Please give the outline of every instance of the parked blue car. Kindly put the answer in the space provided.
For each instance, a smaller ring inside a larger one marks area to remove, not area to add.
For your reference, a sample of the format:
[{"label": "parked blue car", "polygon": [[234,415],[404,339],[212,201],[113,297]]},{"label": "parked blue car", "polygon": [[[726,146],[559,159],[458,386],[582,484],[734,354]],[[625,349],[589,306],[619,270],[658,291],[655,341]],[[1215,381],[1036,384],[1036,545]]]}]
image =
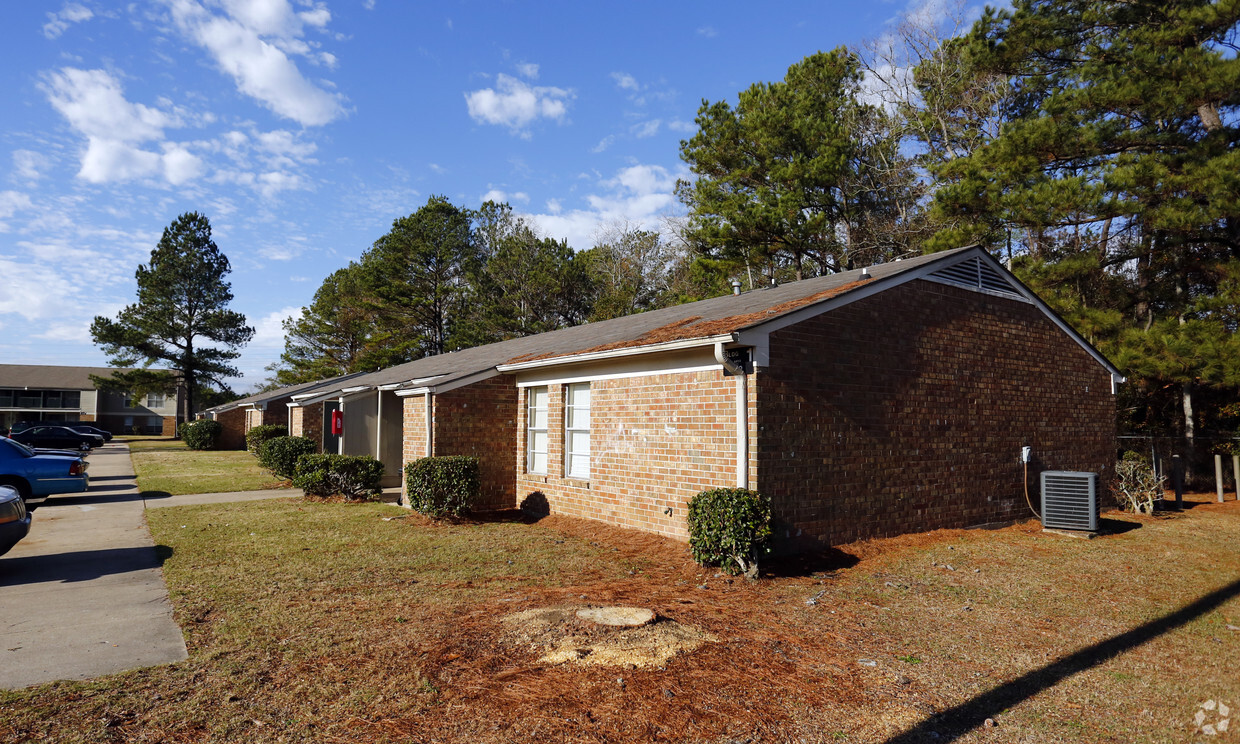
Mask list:
[{"label": "parked blue car", "polygon": [[31,516],[19,494],[14,488],[7,486],[0,486],[0,555],[5,554],[29,533],[31,522]]},{"label": "parked blue car", "polygon": [[0,485],[7,485],[16,490],[28,508],[42,503],[52,494],[83,492],[89,487],[87,464],[82,457],[72,452],[36,452],[25,445],[6,437],[0,437]]}]

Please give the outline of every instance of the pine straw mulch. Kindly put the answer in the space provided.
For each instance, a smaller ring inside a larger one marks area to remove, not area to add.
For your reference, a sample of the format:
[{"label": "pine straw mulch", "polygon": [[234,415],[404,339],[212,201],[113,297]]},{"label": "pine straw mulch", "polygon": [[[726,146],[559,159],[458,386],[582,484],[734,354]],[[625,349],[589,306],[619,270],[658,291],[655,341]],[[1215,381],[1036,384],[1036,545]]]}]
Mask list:
[{"label": "pine straw mulch", "polygon": [[[351,722],[355,734],[422,741],[502,740],[545,741],[609,741],[783,740],[813,710],[818,740],[859,727],[895,731],[911,722],[906,715],[888,722],[869,708],[882,689],[897,684],[907,697],[925,693],[907,680],[893,680],[884,671],[858,665],[859,650],[869,645],[863,619],[804,601],[823,594],[843,563],[854,562],[842,551],[838,563],[789,561],[770,567],[786,577],[777,584],[724,576],[693,563],[683,542],[566,517],[545,517],[537,527],[613,549],[617,562],[640,561],[643,567],[630,579],[591,579],[561,588],[529,588],[451,617],[451,636],[414,652],[423,674],[439,692],[438,703],[417,717]],[[600,605],[640,606],[654,610],[661,621],[700,630],[717,640],[651,668],[542,663],[521,634],[514,634],[503,618],[519,612],[551,607],[576,607]],[[909,545],[948,539],[955,530],[898,540]],[[436,526],[414,514],[408,522],[421,528]],[[787,597],[789,580],[800,590]]]}]

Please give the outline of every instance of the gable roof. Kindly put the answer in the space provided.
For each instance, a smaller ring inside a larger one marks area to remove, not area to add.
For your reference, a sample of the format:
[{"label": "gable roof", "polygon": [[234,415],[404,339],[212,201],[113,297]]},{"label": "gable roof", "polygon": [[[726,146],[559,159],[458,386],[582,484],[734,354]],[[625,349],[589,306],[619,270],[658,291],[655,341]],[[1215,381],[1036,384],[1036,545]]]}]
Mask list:
[{"label": "gable roof", "polygon": [[[771,287],[699,301],[423,358],[350,380],[349,389],[430,387],[443,390],[503,372],[632,354],[640,354],[717,343],[746,343],[750,338],[919,278],[959,285],[1033,304],[1121,381],[1123,374],[981,247],[966,247]],[[321,388],[315,400],[345,388]]]},{"label": "gable roof", "polygon": [[356,372],[323,380],[298,384],[261,392],[204,410],[202,413],[219,413],[239,407],[261,406],[285,397],[307,393],[326,387],[332,386],[350,379],[359,377],[368,373]]}]

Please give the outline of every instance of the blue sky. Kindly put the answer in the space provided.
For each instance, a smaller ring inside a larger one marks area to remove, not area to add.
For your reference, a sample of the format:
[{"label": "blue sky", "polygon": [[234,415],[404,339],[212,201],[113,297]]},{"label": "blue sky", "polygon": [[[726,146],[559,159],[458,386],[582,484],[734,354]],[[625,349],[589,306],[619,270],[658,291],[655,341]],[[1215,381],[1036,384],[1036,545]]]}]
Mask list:
[{"label": "blue sky", "polygon": [[900,13],[923,8],[925,1],[825,2],[419,3],[382,0],[145,0],[123,2],[6,3],[0,30],[0,59],[6,74],[0,92],[0,360],[7,363],[104,365],[107,358],[90,341],[88,327],[94,315],[112,316],[135,298],[134,272],[178,213],[197,210],[210,218],[216,242],[232,263],[233,306],[259,331],[240,359],[239,392],[261,382],[284,346],[279,322],[308,303],[324,277],[356,258],[400,216],[410,214],[436,193],[468,208],[494,197],[529,215],[545,234],[585,250],[600,226],[620,219],[657,229],[661,217],[682,212],[672,194],[674,181],[687,173],[677,153],[702,100],[730,99],[753,82],[781,79],[789,65],[811,53],[882,36]]}]

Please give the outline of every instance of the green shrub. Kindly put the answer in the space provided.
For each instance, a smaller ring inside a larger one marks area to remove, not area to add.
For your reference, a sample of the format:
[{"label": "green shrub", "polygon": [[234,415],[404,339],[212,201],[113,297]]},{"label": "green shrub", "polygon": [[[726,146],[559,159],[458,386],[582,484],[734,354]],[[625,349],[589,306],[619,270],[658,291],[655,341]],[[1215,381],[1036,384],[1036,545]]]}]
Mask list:
[{"label": "green shrub", "polygon": [[279,424],[273,424],[269,425],[260,425],[252,428],[247,432],[245,437],[247,450],[251,453],[257,455],[262,444],[277,437],[283,437],[288,435],[287,425]]},{"label": "green shrub", "polygon": [[443,456],[422,458],[408,464],[406,468],[406,485],[410,505],[414,510],[436,519],[449,515],[459,516],[470,510],[477,499],[480,488],[478,458],[465,456]]},{"label": "green shrub", "polygon": [[298,436],[287,436],[269,439],[260,446],[259,453],[259,461],[262,466],[278,477],[290,480],[297,476],[296,467],[299,458],[305,455],[314,454],[317,450],[316,443],[310,438]]},{"label": "green shrub", "polygon": [[718,565],[728,574],[756,577],[758,559],[770,552],[771,523],[771,508],[769,499],[759,493],[741,488],[720,488],[700,492],[689,503],[687,516],[691,552],[694,559],[704,565]]},{"label": "green shrub", "polygon": [[188,448],[195,450],[203,450],[214,449],[223,428],[219,422],[208,419],[203,419],[185,423],[181,429],[181,437]]},{"label": "green shrub", "polygon": [[293,484],[304,491],[306,495],[324,497],[340,494],[349,501],[381,494],[380,481],[384,474],[384,465],[369,455],[357,456],[330,454],[306,454],[298,459]]}]

